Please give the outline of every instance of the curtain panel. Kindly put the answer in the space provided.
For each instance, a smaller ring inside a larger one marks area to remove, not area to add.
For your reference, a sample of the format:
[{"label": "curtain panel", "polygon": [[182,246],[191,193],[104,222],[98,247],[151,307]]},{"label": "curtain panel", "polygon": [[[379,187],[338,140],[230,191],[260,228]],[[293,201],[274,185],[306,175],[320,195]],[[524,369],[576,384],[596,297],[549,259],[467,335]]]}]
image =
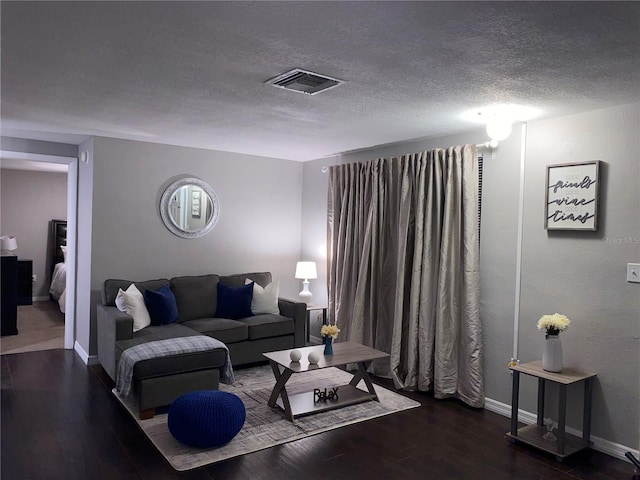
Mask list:
[{"label": "curtain panel", "polygon": [[483,407],[482,342],[479,309],[479,234],[478,230],[479,188],[477,153],[475,145],[466,145],[401,156],[330,167],[328,202],[328,265],[329,315],[341,329],[340,340],[354,341],[390,353],[390,361],[373,361],[369,371],[379,376],[393,379],[398,389],[433,391],[436,398],[455,397],[474,407]]}]

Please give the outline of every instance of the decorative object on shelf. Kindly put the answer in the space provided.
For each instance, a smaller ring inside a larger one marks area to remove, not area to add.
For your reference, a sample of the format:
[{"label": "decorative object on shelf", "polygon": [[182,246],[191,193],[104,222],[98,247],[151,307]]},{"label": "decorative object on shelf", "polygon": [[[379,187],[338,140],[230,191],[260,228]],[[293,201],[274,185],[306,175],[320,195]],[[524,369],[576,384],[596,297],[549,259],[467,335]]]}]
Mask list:
[{"label": "decorative object on shelf", "polygon": [[292,362],[299,362],[301,358],[301,354],[300,350],[295,349],[290,352],[290,358]]},{"label": "decorative object on shelf", "polygon": [[296,266],[295,279],[303,279],[303,290],[298,294],[305,303],[309,303],[313,295],[309,289],[309,279],[317,279],[317,274],[316,263],[312,261],[299,261]]},{"label": "decorative object on shelf", "polygon": [[332,346],[333,340],[337,338],[340,331],[340,329],[335,325],[328,324],[321,327],[321,336],[324,337],[324,344],[325,346],[324,351],[324,355],[333,355],[333,350]]},{"label": "decorative object on shelf", "polygon": [[332,387],[329,391],[327,388],[321,389],[317,389],[319,388],[314,389],[314,403],[320,402],[320,401],[324,402],[329,401],[336,401],[339,399],[338,392],[339,387]]},{"label": "decorative object on shelf", "polygon": [[545,418],[544,419],[544,424],[547,430],[547,431],[543,436],[544,439],[550,441],[556,441],[557,437],[552,433],[554,429],[555,425],[553,420],[549,417]]},{"label": "decorative object on shelf", "polygon": [[545,214],[544,228],[548,230],[575,230],[596,231],[598,226],[599,168],[600,161],[592,161],[588,162],[547,165],[546,179]]},{"label": "decorative object on shelf", "polygon": [[566,316],[556,313],[552,315],[543,315],[539,320],[537,326],[538,330],[545,330],[545,341],[543,349],[542,364],[544,370],[551,372],[561,372],[563,365],[563,358],[562,345],[560,340],[559,333],[567,329],[571,321]]},{"label": "decorative object on shelf", "polygon": [[313,365],[317,365],[320,358],[320,355],[316,350],[312,351],[308,354],[308,358],[309,364]]}]

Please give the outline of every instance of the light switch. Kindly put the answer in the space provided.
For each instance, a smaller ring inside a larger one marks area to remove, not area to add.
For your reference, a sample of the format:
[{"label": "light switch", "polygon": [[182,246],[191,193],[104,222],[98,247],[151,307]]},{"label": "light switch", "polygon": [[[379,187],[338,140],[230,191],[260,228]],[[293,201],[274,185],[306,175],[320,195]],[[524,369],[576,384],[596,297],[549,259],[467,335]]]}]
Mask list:
[{"label": "light switch", "polygon": [[627,281],[629,282],[640,283],[640,264],[636,263],[628,263],[627,266]]}]

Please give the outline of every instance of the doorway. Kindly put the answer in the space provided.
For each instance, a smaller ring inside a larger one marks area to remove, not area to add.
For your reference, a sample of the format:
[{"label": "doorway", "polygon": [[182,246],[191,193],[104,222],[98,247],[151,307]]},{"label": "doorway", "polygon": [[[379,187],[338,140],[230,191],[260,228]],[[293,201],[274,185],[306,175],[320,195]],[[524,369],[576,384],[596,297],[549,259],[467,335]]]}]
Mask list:
[{"label": "doorway", "polygon": [[78,166],[78,158],[71,157],[1,150],[0,154],[3,164],[10,162],[18,162],[56,164],[67,165],[67,256],[66,263],[67,267],[66,284],[66,306],[64,316],[64,349],[73,349],[75,344],[76,300],[76,285],[77,219]]}]

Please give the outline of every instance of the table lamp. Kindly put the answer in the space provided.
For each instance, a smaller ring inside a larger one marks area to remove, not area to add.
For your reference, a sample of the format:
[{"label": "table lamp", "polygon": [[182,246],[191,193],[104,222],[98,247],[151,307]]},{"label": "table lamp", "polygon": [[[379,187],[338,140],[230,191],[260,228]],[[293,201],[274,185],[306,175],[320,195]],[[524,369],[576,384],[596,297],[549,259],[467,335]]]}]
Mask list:
[{"label": "table lamp", "polygon": [[295,277],[297,279],[304,279],[303,284],[303,289],[298,295],[307,303],[311,300],[312,294],[309,289],[309,279],[317,279],[317,274],[316,263],[312,261],[301,261],[297,263]]},{"label": "table lamp", "polygon": [[6,235],[0,237],[0,249],[4,251],[12,251],[17,249],[17,242],[15,237]]}]

